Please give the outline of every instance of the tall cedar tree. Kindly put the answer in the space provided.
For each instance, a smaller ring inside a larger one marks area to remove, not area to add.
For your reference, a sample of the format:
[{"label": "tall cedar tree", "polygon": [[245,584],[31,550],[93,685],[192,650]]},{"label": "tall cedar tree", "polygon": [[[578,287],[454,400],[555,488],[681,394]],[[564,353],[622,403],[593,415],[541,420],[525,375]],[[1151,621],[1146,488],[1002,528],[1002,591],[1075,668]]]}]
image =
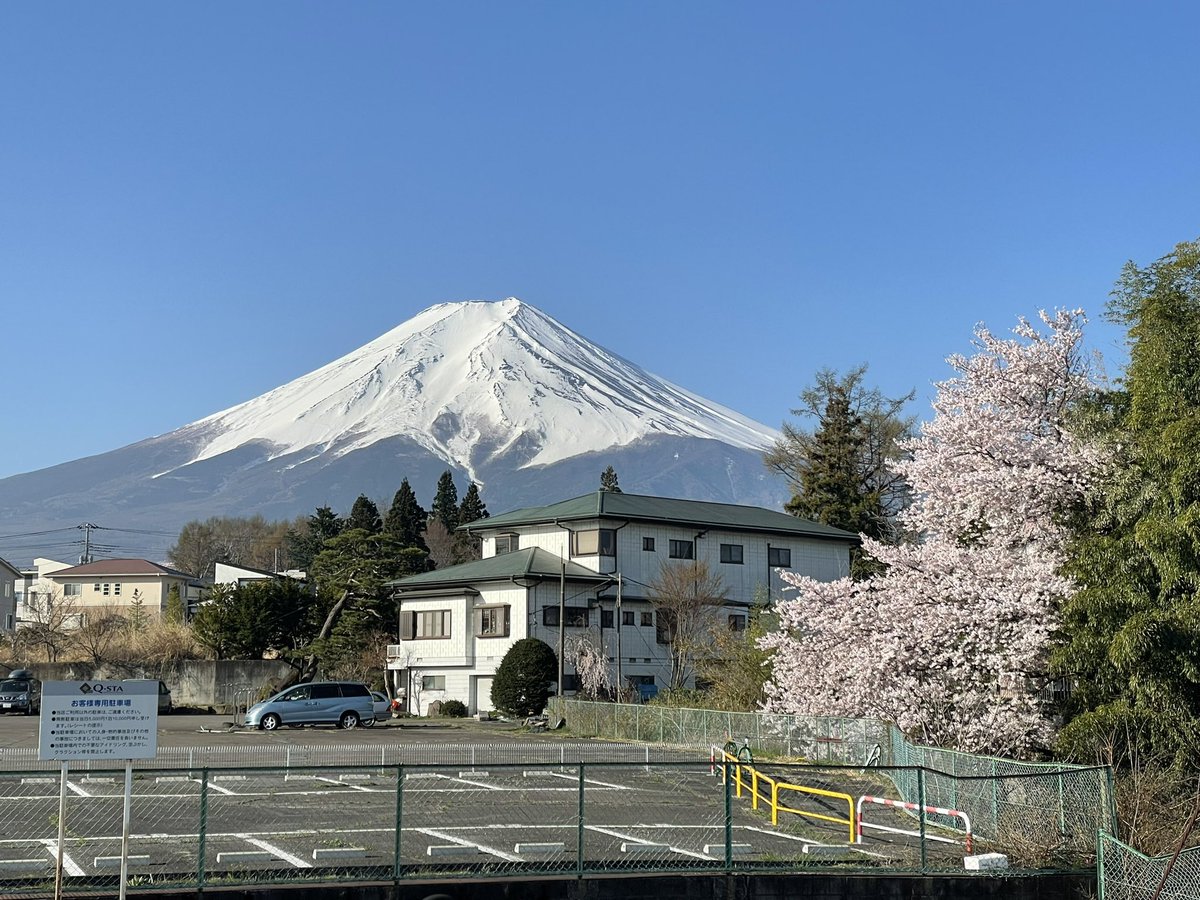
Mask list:
[{"label": "tall cedar tree", "polygon": [[441,522],[447,531],[452,533],[459,523],[458,518],[458,495],[451,471],[447,470],[440,477],[436,487],[435,495],[430,512],[430,517]]},{"label": "tall cedar tree", "polygon": [[[458,509],[458,520],[460,525],[465,525],[488,518],[489,513],[480,496],[478,487],[473,481],[465,493]],[[479,538],[465,531],[455,532],[455,541],[454,558],[457,563],[481,559],[481,542]]]},{"label": "tall cedar tree", "polygon": [[420,506],[406,477],[394,496],[384,524],[384,533],[404,547],[413,547],[428,552],[428,548],[422,535],[427,519],[426,511]]},{"label": "tall cedar tree", "polygon": [[606,492],[621,493],[621,488],[619,487],[617,474],[613,466],[609,465],[601,474],[600,485],[599,491]]},{"label": "tall cedar tree", "polygon": [[328,506],[317,507],[314,514],[305,521],[287,532],[287,543],[289,559],[293,567],[302,570],[308,570],[317,554],[321,552],[326,542],[340,534],[344,527],[344,521]]},{"label": "tall cedar tree", "polygon": [[[765,466],[787,478],[794,495],[785,507],[792,514],[860,534],[872,540],[896,543],[901,537],[896,518],[910,500],[907,484],[895,466],[903,458],[902,443],[914,437],[915,417],[902,415],[903,408],[915,397],[914,392],[894,400],[865,385],[867,366],[858,366],[842,376],[829,369],[818,371],[815,384],[800,395],[802,406],[791,413],[815,421],[816,427],[809,431],[786,422],[781,437],[764,456]],[[863,578],[874,570],[857,549],[852,555],[852,575]]]},{"label": "tall cedar tree", "polygon": [[382,531],[383,525],[377,505],[365,495],[360,494],[353,505],[346,524],[347,529],[361,529],[376,535]]},{"label": "tall cedar tree", "polygon": [[1150,759],[1174,763],[1185,769],[1200,769],[1200,344],[1200,242],[1186,242],[1144,269],[1128,262],[1113,292],[1108,317],[1128,327],[1129,363],[1119,390],[1107,394],[1085,421],[1107,446],[1114,462],[1073,523],[1069,571],[1080,588],[1064,607],[1066,643],[1055,657],[1057,671],[1074,679],[1068,723],[1059,737],[1062,752],[1093,763],[1099,751],[1112,752],[1117,764]]}]

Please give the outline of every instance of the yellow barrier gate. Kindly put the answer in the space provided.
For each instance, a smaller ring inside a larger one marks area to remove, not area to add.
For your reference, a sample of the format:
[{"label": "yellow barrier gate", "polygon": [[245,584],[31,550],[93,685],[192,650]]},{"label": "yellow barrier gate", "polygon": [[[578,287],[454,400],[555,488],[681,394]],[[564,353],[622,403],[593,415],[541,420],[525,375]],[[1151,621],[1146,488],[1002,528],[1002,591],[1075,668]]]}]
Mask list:
[{"label": "yellow barrier gate", "polygon": [[[741,798],[745,787],[749,792],[753,809],[759,809],[760,798],[770,804],[772,824],[777,826],[780,812],[791,813],[810,818],[848,826],[849,844],[857,843],[857,826],[855,814],[855,799],[850,794],[784,782],[760,772],[751,764],[742,761],[722,748],[713,747],[711,756],[714,762],[720,758],[722,779],[727,770],[732,769],[736,796]],[[826,797],[847,802],[848,816],[844,818],[795,808],[783,804],[779,797],[786,792],[791,792]],[[770,788],[766,794],[759,786]]]}]

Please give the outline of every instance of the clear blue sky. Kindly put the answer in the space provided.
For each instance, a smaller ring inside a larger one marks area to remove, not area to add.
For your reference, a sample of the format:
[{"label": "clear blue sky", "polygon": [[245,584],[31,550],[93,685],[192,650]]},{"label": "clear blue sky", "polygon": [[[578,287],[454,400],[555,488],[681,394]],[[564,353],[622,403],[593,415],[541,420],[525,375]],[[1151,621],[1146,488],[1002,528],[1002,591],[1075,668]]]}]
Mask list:
[{"label": "clear blue sky", "polygon": [[349,352],[435,302],[519,296],[596,342],[683,386],[777,428],[817,369],[870,363],[870,380],[895,395],[916,387],[922,417],[948,353],[966,350],[976,321],[1003,330],[1040,307],[1083,306],[1092,315],[1091,341],[1117,369],[1123,336],[1099,316],[1124,261],[1148,262],[1200,233],[1200,74],[1196,51],[1200,6],[1182,3],[635,3],[9,3],[0,8],[0,294],[3,312],[1,477],[116,448],[244,401]]}]

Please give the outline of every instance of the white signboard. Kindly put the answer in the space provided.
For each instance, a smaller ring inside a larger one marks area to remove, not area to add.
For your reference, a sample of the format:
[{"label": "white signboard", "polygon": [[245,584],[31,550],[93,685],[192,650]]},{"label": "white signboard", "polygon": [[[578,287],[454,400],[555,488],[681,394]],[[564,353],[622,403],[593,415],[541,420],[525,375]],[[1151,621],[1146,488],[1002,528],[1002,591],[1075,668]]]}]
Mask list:
[{"label": "white signboard", "polygon": [[155,758],[157,751],[158,681],[94,681],[46,681],[42,686],[39,738],[39,760],[125,760]]}]

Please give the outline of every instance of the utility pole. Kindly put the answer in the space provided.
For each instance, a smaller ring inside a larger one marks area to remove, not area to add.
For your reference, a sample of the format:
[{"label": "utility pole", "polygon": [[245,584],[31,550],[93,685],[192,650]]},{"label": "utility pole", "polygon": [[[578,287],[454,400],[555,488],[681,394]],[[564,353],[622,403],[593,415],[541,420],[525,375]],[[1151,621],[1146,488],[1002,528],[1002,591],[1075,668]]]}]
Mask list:
[{"label": "utility pole", "polygon": [[[560,700],[564,698],[564,690],[563,686],[564,678],[565,644],[565,561],[560,561],[560,586],[559,609],[558,638],[558,685],[557,689]],[[564,717],[562,706],[560,702],[559,712],[560,717]]]},{"label": "utility pole", "polygon": [[80,564],[84,564],[92,562],[90,547],[90,531],[101,527],[91,523],[82,523],[76,527],[83,530],[85,535],[85,542],[84,551],[80,558]]},{"label": "utility pole", "polygon": [[617,680],[616,689],[617,693],[616,697],[617,703],[622,702],[623,693],[622,656],[622,642],[621,638],[622,630],[622,574],[617,572],[617,586],[615,620],[615,625],[617,630],[616,653],[616,670]]}]

